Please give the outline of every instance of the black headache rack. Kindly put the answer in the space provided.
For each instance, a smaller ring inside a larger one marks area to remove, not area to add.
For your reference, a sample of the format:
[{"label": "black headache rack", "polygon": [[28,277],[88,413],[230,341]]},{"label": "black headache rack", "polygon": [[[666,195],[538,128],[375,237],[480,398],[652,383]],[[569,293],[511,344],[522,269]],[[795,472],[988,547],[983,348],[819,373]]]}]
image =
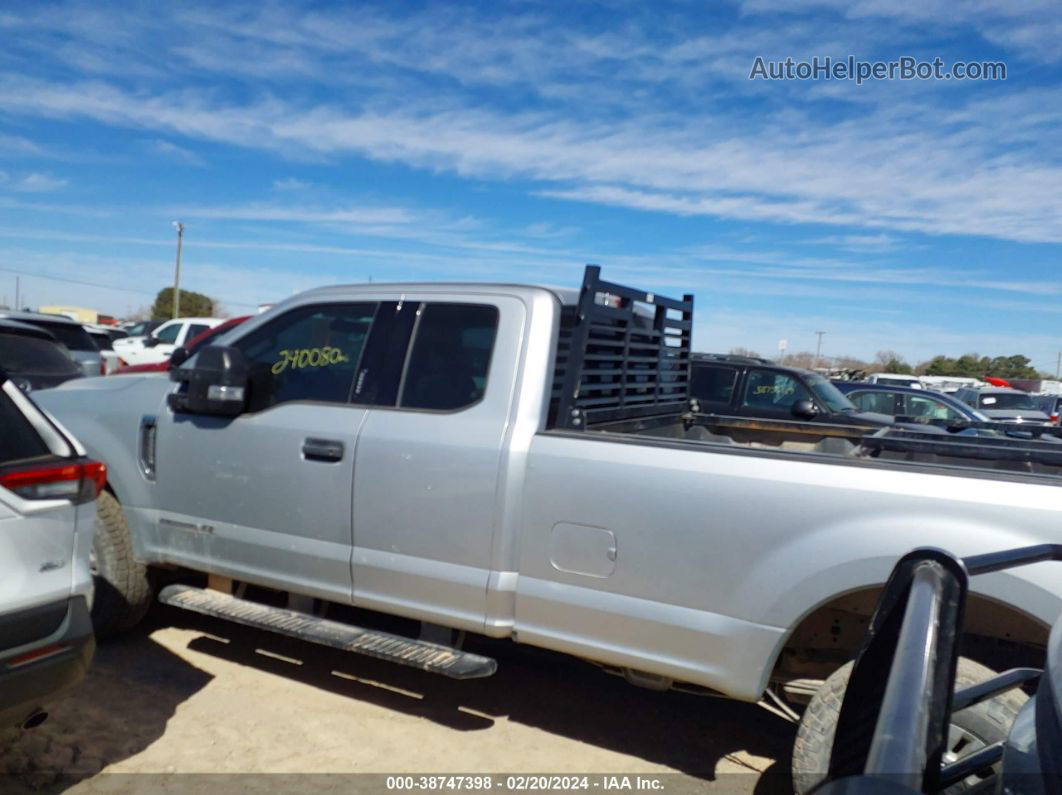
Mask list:
[{"label": "black headache rack", "polygon": [[601,280],[599,266],[587,265],[577,307],[564,313],[557,357],[551,425],[576,431],[599,423],[685,413],[689,408],[689,367],[694,297],[688,294],[679,300]]},{"label": "black headache rack", "polygon": [[[817,795],[911,793],[936,793],[955,786],[968,791],[1062,793],[1062,718],[1056,686],[1062,678],[1058,669],[1062,637],[1057,626],[1048,651],[1047,675],[1034,668],[1014,668],[955,693],[955,681],[969,577],[1043,561],[1062,561],[1062,544],[1044,544],[959,559],[937,549],[920,549],[906,555],[893,570],[880,599],[844,695],[826,779],[812,791]],[[1010,690],[1039,682],[1035,708],[1036,741],[1034,770],[1024,764],[1014,777],[1033,783],[1031,788],[1009,786],[1006,764],[1000,777],[991,768],[1004,758],[1004,742],[992,743],[942,765],[952,714]]]}]

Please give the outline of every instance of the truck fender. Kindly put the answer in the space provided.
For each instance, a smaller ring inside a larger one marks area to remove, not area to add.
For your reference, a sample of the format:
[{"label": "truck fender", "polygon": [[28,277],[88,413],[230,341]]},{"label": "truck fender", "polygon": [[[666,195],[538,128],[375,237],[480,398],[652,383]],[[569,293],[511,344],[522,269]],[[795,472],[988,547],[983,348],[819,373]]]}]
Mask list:
[{"label": "truck fender", "polygon": [[[859,517],[857,521],[841,520],[774,550],[759,561],[749,573],[743,593],[736,594],[735,604],[758,605],[759,613],[749,619],[786,629],[760,671],[760,693],[764,690],[781,653],[801,625],[816,612],[854,593],[879,591],[897,560],[912,549],[929,546],[945,549],[960,557],[1045,542],[1042,534],[1034,535],[1002,512],[980,520],[919,516]],[[1043,563],[977,577],[971,580],[971,604],[997,604],[1043,629],[1043,636],[1062,612],[1062,581],[1058,577],[1057,564]]]}]

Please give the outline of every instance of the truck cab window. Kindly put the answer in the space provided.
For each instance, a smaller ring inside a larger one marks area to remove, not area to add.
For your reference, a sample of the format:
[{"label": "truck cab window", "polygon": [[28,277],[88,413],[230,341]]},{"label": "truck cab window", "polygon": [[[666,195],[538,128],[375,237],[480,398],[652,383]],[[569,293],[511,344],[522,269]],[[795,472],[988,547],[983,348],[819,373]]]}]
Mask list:
[{"label": "truck cab window", "polygon": [[258,411],[282,403],[300,400],[345,404],[349,402],[354,380],[377,307],[376,303],[307,305],[290,311],[235,343],[247,359],[250,375],[249,411]]},{"label": "truck cab window", "polygon": [[173,323],[162,328],[156,333],[152,335],[161,343],[168,344],[174,344],[182,328],[182,323]]},{"label": "truck cab window", "polygon": [[461,409],[479,401],[485,392],[491,356],[497,331],[499,314],[497,308],[489,305],[430,303],[423,306],[417,324],[412,348],[402,380],[400,406],[404,408],[449,411]]}]

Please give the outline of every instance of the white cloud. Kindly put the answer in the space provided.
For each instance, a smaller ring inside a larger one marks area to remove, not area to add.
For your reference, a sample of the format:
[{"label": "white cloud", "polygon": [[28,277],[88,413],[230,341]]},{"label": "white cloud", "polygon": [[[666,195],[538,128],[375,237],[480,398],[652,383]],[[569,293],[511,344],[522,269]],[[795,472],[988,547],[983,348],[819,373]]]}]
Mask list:
[{"label": "white cloud", "polygon": [[167,158],[184,164],[199,167],[206,166],[206,161],[192,150],[163,139],[156,139],[145,143],[148,150]]},{"label": "white cloud", "polygon": [[[305,157],[307,151],[333,157],[351,154],[481,178],[533,180],[574,186],[545,189],[550,196],[674,213],[792,223],[824,223],[939,234],[983,235],[1018,241],[1062,242],[1062,171],[1052,151],[1023,144],[1059,124],[1062,91],[1043,89],[978,100],[946,113],[923,106],[887,105],[853,120],[826,124],[807,114],[765,121],[754,134],[730,135],[721,121],[684,118],[678,114],[642,118],[622,124],[576,121],[542,110],[517,114],[443,103],[380,105],[352,113],[334,104],[305,107],[271,96],[247,105],[220,103],[206,95],[191,92],[139,95],[102,82],[68,86],[10,77],[0,81],[0,109],[61,118],[89,118],[110,124],[159,130]],[[1011,143],[997,151],[996,142]]]},{"label": "white cloud", "polygon": [[[1062,157],[1056,132],[1062,124],[1062,90],[1006,83],[979,90],[892,83],[858,89],[851,84],[756,84],[746,79],[753,54],[843,54],[844,50],[911,44],[927,29],[974,30],[1027,54],[1044,43],[1060,18],[1054,3],[1000,7],[988,2],[794,0],[793,4],[748,0],[737,23],[689,32],[675,21],[644,26],[617,19],[592,31],[558,24],[545,7],[506,13],[477,13],[443,5],[401,15],[367,6],[352,14],[268,4],[258,8],[185,5],[149,14],[107,15],[88,2],[8,13],[0,21],[32,47],[44,48],[58,32],[78,45],[52,54],[76,75],[67,81],[10,75],[0,80],[0,109],[13,116],[71,119],[272,151],[292,159],[362,157],[481,179],[534,181],[541,196],[675,214],[777,223],[844,225],[868,230],[836,245],[855,251],[886,250],[874,241],[899,232],[988,236],[1013,241],[1062,242]],[[195,165],[196,153],[167,138],[155,141],[157,151]],[[147,61],[154,71],[124,73],[115,65]],[[764,25],[767,13],[788,12],[783,24]],[[296,189],[299,181],[277,180],[274,190]]]},{"label": "white cloud", "polygon": [[0,154],[11,154],[23,156],[28,155],[41,156],[46,154],[45,150],[37,143],[23,136],[0,134]]},{"label": "white cloud", "polygon": [[55,177],[49,174],[34,172],[16,175],[5,172],[0,172],[0,185],[12,191],[28,193],[41,193],[57,191],[69,184],[69,180]]},{"label": "white cloud", "polygon": [[277,191],[303,191],[312,187],[310,183],[293,177],[274,180],[272,184],[273,189]]}]

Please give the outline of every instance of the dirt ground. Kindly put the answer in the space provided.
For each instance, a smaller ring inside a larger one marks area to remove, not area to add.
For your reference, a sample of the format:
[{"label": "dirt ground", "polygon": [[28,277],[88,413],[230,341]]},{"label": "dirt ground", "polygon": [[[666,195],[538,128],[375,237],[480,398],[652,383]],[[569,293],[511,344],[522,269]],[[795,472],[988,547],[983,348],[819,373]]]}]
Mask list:
[{"label": "dirt ground", "polygon": [[501,790],[504,773],[592,773],[591,788],[606,786],[605,774],[652,777],[668,792],[791,792],[787,771],[793,727],[756,706],[690,695],[641,690],[582,661],[505,642],[471,637],[465,648],[498,658],[500,671],[491,679],[462,682],[253,630],[169,608],[157,607],[140,630],[99,646],[90,676],[76,690],[50,706],[49,722],[0,746],[0,790],[88,793],[332,792],[387,791],[385,778],[345,774],[443,773],[496,774],[493,790]]}]

